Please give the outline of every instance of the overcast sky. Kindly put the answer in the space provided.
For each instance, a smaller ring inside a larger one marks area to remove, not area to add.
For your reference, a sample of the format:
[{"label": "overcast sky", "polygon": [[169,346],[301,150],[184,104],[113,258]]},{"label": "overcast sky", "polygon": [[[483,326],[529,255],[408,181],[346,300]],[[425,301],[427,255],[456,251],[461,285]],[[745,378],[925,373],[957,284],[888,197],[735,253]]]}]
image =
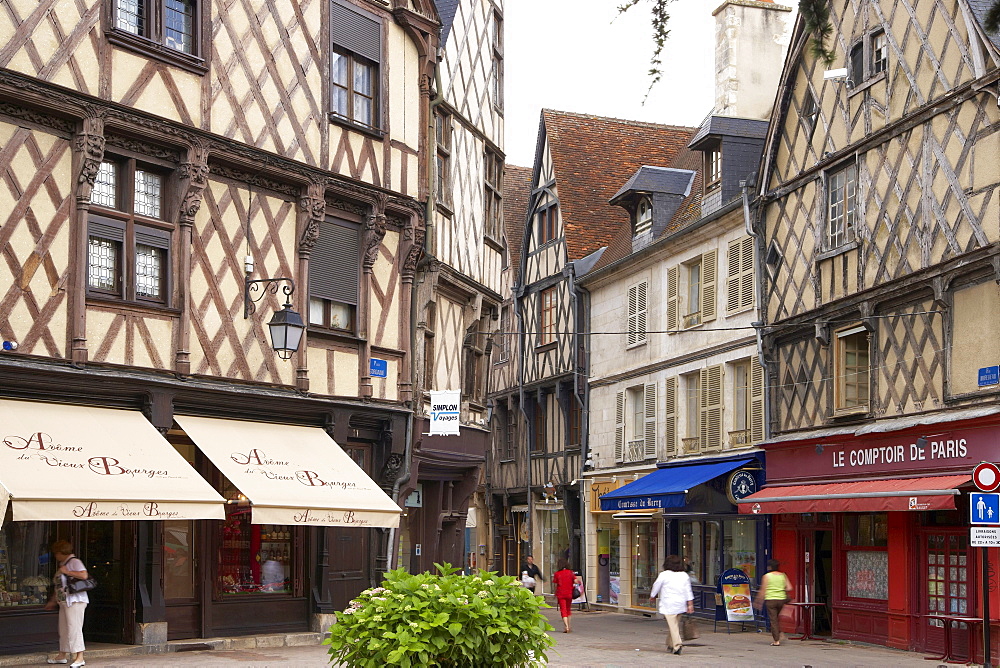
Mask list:
[{"label": "overcast sky", "polygon": [[619,17],[616,8],[622,0],[504,0],[505,50],[505,148],[508,164],[530,166],[533,162],[540,110],[544,108],[676,125],[698,125],[711,110],[714,100],[714,19],[710,13],[722,4],[722,0],[676,0],[670,7],[671,33],[662,57],[664,74],[643,105],[643,100],[651,80],[648,73],[652,42],[648,0]]}]

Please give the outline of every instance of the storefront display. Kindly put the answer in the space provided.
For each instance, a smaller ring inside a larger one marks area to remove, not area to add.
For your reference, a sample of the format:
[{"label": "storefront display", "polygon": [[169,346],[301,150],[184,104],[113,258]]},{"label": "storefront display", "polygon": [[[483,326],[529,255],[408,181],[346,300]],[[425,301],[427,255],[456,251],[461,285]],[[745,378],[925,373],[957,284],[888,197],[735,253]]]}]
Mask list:
[{"label": "storefront display", "polygon": [[[546,587],[549,593],[554,593],[554,584],[548,574],[555,573],[558,569],[559,558],[569,558],[569,536],[568,521],[566,514],[561,505],[550,505],[540,504],[536,507],[540,511],[538,515],[541,520],[542,533],[541,538],[541,567],[547,578]],[[536,558],[536,563],[540,562]]]},{"label": "storefront display", "polygon": [[41,606],[47,601],[47,592],[55,571],[55,566],[49,551],[49,545],[54,539],[52,531],[53,524],[48,522],[6,522],[0,532],[0,607]]},{"label": "storefront display", "polygon": [[659,554],[659,522],[642,521],[634,523],[632,563],[632,601],[634,606],[645,607],[655,607],[649,597],[653,585],[661,569],[662,560]]},{"label": "storefront display", "polygon": [[251,525],[249,509],[239,509],[228,514],[226,522],[220,528],[220,548],[218,558],[218,591],[224,596],[258,593],[270,594],[291,592],[291,565],[294,557],[291,527],[280,525]]}]

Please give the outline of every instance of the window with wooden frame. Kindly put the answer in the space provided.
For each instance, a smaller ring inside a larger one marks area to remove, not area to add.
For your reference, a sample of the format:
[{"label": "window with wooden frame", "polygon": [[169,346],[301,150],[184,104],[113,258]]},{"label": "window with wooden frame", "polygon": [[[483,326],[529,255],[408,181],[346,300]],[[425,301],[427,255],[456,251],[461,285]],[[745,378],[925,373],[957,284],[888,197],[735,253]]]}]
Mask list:
[{"label": "window with wooden frame", "polygon": [[112,0],[112,16],[107,38],[113,43],[200,73],[206,71],[202,58],[203,0]]},{"label": "window with wooden frame", "polygon": [[642,281],[628,287],[627,310],[627,347],[644,344],[647,339],[647,300],[648,282]]},{"label": "window with wooden frame", "polygon": [[721,142],[717,142],[703,152],[704,160],[705,192],[709,192],[721,186],[722,152]]},{"label": "window with wooden frame", "polygon": [[830,250],[838,248],[854,240],[856,230],[858,199],[857,166],[854,162],[827,174],[827,243]]},{"label": "window with wooden frame", "polygon": [[537,212],[535,216],[537,232],[538,244],[541,245],[557,239],[558,205],[552,204],[546,208],[542,209]]},{"label": "window with wooden frame", "polygon": [[727,315],[738,313],[753,307],[754,303],[754,241],[752,237],[746,236],[729,242],[728,247],[727,299],[726,306]]},{"label": "window with wooden frame", "polygon": [[504,100],[504,79],[503,56],[503,18],[498,8],[494,7],[491,18],[490,31],[492,54],[490,81],[490,87],[494,106],[499,110],[503,110]]},{"label": "window with wooden frame", "polygon": [[762,441],[764,428],[763,419],[763,370],[758,361],[752,358],[748,358],[730,364],[729,372],[733,380],[733,395],[732,428],[728,435],[728,447],[741,447]]},{"label": "window with wooden frame", "polygon": [[835,394],[837,411],[864,411],[868,409],[870,392],[870,342],[868,329],[861,325],[836,332],[834,337],[835,349],[835,377],[836,385]]},{"label": "window with wooden frame", "polygon": [[380,96],[382,37],[382,28],[380,18],[343,0],[331,0],[331,119],[347,123],[365,130],[377,132],[381,130],[380,113]]},{"label": "window with wooden frame", "polygon": [[547,445],[547,417],[544,402],[536,402],[534,414],[534,437],[532,447],[533,452],[545,452]]},{"label": "window with wooden frame", "polygon": [[489,321],[489,316],[485,316],[471,326],[466,333],[465,356],[463,381],[463,393],[466,399],[474,403],[483,404],[485,397],[485,365],[486,361],[485,351]]},{"label": "window with wooden frame", "polygon": [[99,167],[91,195],[90,213],[88,221],[87,293],[92,297],[105,297],[140,303],[170,306],[170,299],[171,236],[173,227],[168,221],[171,217],[167,209],[170,174],[168,170],[132,158],[107,156]]},{"label": "window with wooden frame", "polygon": [[503,447],[504,459],[509,460],[513,460],[516,456],[517,430],[517,420],[518,410],[516,406],[509,406],[504,408],[505,429]]},{"label": "window with wooden frame", "polygon": [[309,326],[354,333],[356,326],[360,273],[360,228],[358,224],[328,216],[320,225],[320,234],[311,252],[309,262]]},{"label": "window with wooden frame", "polygon": [[582,446],[583,421],[583,412],[579,402],[576,396],[570,396],[569,400],[568,415],[568,448],[578,448]]},{"label": "window with wooden frame", "polygon": [[682,454],[695,453],[701,450],[700,440],[701,436],[700,422],[701,410],[701,374],[697,371],[692,373],[684,374],[681,378],[684,408],[684,436],[682,440]]},{"label": "window with wooden frame", "polygon": [[812,89],[807,88],[803,99],[800,119],[803,124],[805,136],[807,141],[811,141],[819,118],[820,111],[816,97]]},{"label": "window with wooden frame", "polygon": [[635,219],[635,235],[639,235],[651,230],[652,226],[652,206],[651,201],[647,196],[640,199],[636,210]]},{"label": "window with wooden frame", "polygon": [[657,384],[654,382],[630,387],[616,394],[616,422],[615,453],[616,463],[626,463],[635,462],[657,458]]},{"label": "window with wooden frame", "polygon": [[500,329],[494,338],[495,343],[496,357],[493,363],[498,364],[506,363],[510,360],[512,345],[512,309],[510,305],[505,305],[501,307],[500,324]]},{"label": "window with wooden frame", "polygon": [[450,207],[452,202],[451,173],[452,121],[451,115],[439,111],[435,117],[435,126],[437,153],[436,152],[435,195],[438,203]]},{"label": "window with wooden frame", "polygon": [[425,390],[429,391],[435,388],[435,338],[436,316],[436,305],[432,302],[427,304],[426,311],[426,319],[424,323],[423,370],[423,385]]},{"label": "window with wooden frame", "polygon": [[539,293],[539,318],[540,328],[538,340],[538,345],[542,346],[554,343],[556,339],[556,332],[557,314],[556,310],[557,296],[557,288],[553,287],[544,290]]},{"label": "window with wooden frame", "polygon": [[671,332],[696,326],[716,318],[717,250],[713,249],[701,255],[697,256],[678,266],[667,268],[667,330]]},{"label": "window with wooden frame", "polygon": [[504,163],[502,157],[488,148],[484,154],[484,181],[485,235],[496,241],[501,240],[503,225],[503,200],[502,191]]},{"label": "window with wooden frame", "polygon": [[699,420],[701,449],[705,451],[713,451],[723,448],[723,412],[724,408],[723,393],[723,365],[713,365],[700,370],[700,416]]},{"label": "window with wooden frame", "polygon": [[849,53],[849,86],[856,87],[884,74],[888,68],[889,44],[884,30],[880,28],[867,33],[852,46]]}]

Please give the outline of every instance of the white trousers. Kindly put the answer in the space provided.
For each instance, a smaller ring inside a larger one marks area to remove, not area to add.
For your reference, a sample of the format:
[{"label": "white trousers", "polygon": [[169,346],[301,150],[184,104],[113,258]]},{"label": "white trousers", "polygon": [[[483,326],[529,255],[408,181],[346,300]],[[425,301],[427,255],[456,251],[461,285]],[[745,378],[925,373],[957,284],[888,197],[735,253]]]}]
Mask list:
[{"label": "white trousers", "polygon": [[666,642],[668,646],[675,650],[683,645],[683,642],[680,627],[681,614],[667,614],[664,615],[668,628],[668,632]]},{"label": "white trousers", "polygon": [[83,630],[85,612],[87,603],[78,603],[68,606],[63,602],[59,602],[59,628],[60,652],[74,654],[85,650]]}]

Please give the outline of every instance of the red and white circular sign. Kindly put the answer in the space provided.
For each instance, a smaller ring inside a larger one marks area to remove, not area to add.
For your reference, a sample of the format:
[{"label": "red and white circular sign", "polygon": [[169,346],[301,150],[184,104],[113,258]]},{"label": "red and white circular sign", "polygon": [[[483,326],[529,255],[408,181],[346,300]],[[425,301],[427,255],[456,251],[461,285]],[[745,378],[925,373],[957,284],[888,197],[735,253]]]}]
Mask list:
[{"label": "red and white circular sign", "polygon": [[983,492],[993,492],[1000,488],[1000,467],[993,463],[989,462],[982,462],[973,469],[973,481],[979,490]]}]

